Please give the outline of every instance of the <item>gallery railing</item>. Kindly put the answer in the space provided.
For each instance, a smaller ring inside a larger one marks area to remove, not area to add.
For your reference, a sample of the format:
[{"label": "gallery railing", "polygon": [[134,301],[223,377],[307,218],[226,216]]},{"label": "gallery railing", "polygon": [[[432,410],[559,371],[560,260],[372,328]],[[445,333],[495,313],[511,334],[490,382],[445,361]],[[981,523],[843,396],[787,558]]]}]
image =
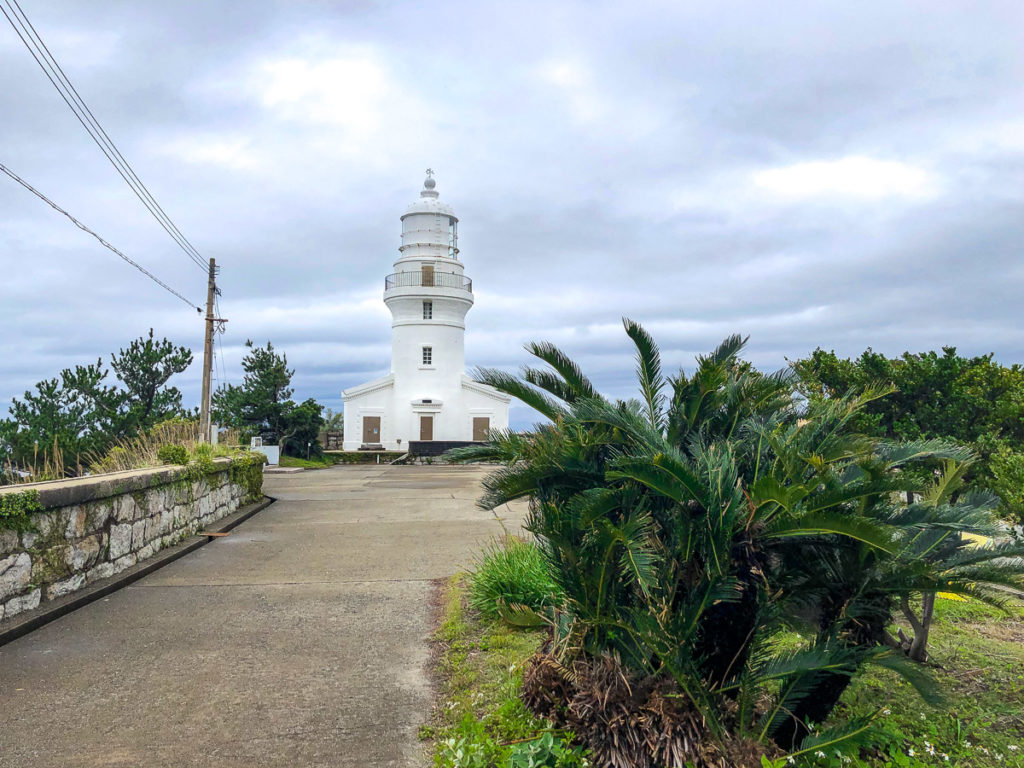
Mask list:
[{"label": "gallery railing", "polygon": [[385,279],[385,290],[403,287],[431,287],[454,288],[472,292],[472,280],[466,276],[453,273],[412,271],[389,274]]}]

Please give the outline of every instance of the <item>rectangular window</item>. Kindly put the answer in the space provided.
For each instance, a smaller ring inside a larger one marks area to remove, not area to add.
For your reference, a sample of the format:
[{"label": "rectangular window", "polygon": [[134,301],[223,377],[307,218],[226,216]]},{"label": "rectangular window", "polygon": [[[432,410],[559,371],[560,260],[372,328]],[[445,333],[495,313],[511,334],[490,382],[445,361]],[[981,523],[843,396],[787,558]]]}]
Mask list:
[{"label": "rectangular window", "polygon": [[432,319],[432,301],[428,301],[424,300],[422,304],[423,308],[423,319]]},{"label": "rectangular window", "polygon": [[424,366],[428,366],[432,365],[432,347],[428,346],[424,346],[422,349],[422,363]]}]

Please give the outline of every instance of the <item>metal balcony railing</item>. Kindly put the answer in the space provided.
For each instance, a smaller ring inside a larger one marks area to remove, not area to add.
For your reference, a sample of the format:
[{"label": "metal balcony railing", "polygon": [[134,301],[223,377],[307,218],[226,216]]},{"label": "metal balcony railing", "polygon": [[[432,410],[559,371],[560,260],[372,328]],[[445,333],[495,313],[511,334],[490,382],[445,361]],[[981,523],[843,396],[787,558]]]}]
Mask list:
[{"label": "metal balcony railing", "polygon": [[385,278],[385,290],[403,287],[435,287],[460,289],[472,292],[472,280],[462,275],[452,273],[413,271],[400,272],[389,275]]}]

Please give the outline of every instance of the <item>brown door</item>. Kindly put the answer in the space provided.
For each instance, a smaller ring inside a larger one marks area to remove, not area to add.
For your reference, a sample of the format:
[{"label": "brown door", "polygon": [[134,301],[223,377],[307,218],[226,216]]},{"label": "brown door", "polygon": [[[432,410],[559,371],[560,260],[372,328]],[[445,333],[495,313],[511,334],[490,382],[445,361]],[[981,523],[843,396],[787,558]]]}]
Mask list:
[{"label": "brown door", "polygon": [[363,435],[362,442],[365,444],[380,444],[380,427],[381,417],[377,416],[363,416]]},{"label": "brown door", "polygon": [[421,269],[422,281],[422,286],[429,287],[434,287],[434,269],[433,265],[422,265]]},{"label": "brown door", "polygon": [[420,416],[420,441],[433,441],[433,416]]},{"label": "brown door", "polygon": [[490,421],[489,417],[473,417],[473,441],[479,442],[483,442],[487,440],[490,426]]}]

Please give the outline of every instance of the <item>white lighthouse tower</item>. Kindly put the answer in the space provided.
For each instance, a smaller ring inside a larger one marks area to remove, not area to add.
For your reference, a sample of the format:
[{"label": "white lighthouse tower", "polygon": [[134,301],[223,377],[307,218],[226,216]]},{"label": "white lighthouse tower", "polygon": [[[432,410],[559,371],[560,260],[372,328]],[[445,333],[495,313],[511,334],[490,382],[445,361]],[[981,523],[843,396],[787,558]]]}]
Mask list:
[{"label": "white lighthouse tower", "polygon": [[465,274],[458,247],[458,220],[450,206],[440,201],[430,168],[419,198],[402,217],[402,242],[393,272],[385,278],[384,301],[392,315],[392,354],[390,375],[344,391],[344,450],[405,449],[413,442],[429,442],[437,445],[419,447],[424,450],[485,439],[489,429],[507,429],[510,397],[465,375],[465,318],[474,302],[472,282]]}]

